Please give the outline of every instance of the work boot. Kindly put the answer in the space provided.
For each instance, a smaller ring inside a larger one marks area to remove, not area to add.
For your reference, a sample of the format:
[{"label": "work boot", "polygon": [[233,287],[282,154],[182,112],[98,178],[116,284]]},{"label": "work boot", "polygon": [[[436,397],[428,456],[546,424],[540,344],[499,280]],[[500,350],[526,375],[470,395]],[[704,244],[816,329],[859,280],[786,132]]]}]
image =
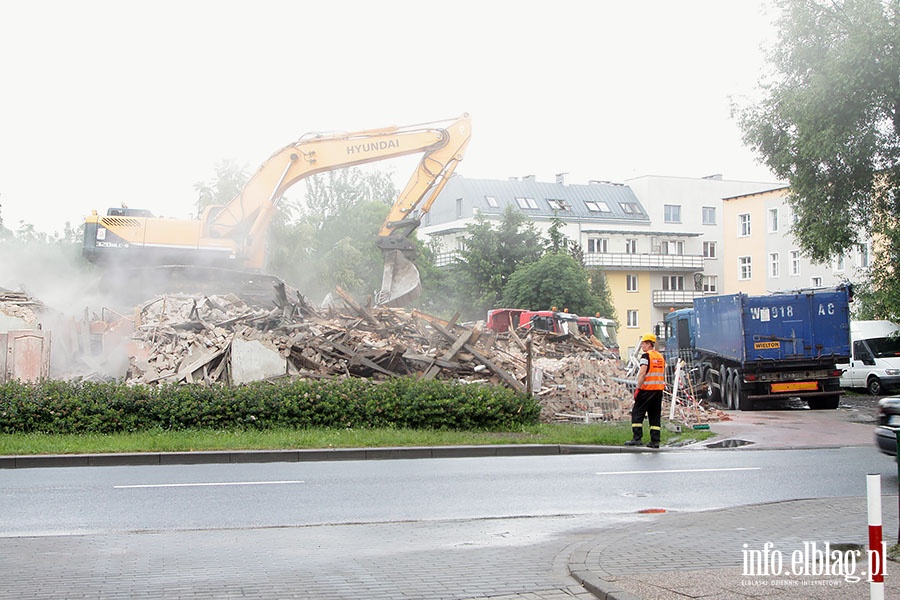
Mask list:
[{"label": "work boot", "polygon": [[627,446],[643,446],[642,440],[643,434],[642,424],[636,425],[632,425],[633,436],[632,440],[626,441],[625,444]]},{"label": "work boot", "polygon": [[655,441],[651,440],[647,445],[648,448],[658,448],[661,446],[660,445],[659,441]]},{"label": "work boot", "polygon": [[649,448],[660,448],[660,428],[656,426],[651,426],[650,431],[650,441],[647,446]]}]

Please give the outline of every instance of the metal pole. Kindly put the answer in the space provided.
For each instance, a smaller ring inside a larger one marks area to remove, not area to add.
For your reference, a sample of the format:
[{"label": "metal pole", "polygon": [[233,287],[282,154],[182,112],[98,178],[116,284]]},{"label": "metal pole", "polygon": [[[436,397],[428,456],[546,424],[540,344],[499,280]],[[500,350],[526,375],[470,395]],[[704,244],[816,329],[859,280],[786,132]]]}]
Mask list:
[{"label": "metal pole", "polygon": [[885,554],[882,538],[881,487],[881,473],[868,473],[867,478],[868,537],[869,541],[868,558],[870,589],[870,600],[884,600],[884,578]]}]

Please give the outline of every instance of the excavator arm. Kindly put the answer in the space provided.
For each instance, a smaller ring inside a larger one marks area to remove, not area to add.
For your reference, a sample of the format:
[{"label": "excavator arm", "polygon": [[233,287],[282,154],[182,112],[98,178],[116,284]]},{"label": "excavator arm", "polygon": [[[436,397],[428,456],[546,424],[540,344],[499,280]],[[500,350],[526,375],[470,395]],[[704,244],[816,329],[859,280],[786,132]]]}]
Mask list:
[{"label": "excavator arm", "polygon": [[385,267],[378,302],[385,305],[401,305],[416,295],[420,288],[419,274],[411,260],[413,246],[408,238],[419,224],[421,215],[428,211],[463,156],[471,135],[471,120],[467,113],[455,120],[337,134],[308,134],[273,154],[248,181],[239,195],[226,205],[207,207],[201,218],[201,236],[205,238],[235,240],[239,245],[237,252],[246,267],[261,269],[264,265],[266,233],[282,196],[295,183],[314,174],[421,152],[423,156],[408,182],[394,203],[379,233],[377,243],[385,256]]},{"label": "excavator arm", "polygon": [[[418,271],[411,261],[413,246],[408,238],[419,224],[419,216],[427,212],[463,156],[471,135],[470,117],[464,113],[459,119],[346,133],[308,134],[276,152],[264,162],[236,197],[226,204],[206,207],[200,219],[186,220],[159,218],[144,210],[117,208],[102,216],[94,212],[85,219],[83,254],[90,261],[111,267],[110,288],[134,291],[138,289],[137,277],[148,280],[148,288],[190,287],[205,268],[212,285],[220,285],[226,271],[236,278],[250,270],[253,277],[244,277],[249,286],[264,280],[266,236],[280,199],[293,184],[312,175],[341,168],[419,153],[423,155],[414,173],[394,203],[378,235],[378,244],[386,257],[382,288],[377,297],[380,304],[401,305],[417,293],[420,285]],[[165,286],[165,274],[179,274],[172,286]]]}]

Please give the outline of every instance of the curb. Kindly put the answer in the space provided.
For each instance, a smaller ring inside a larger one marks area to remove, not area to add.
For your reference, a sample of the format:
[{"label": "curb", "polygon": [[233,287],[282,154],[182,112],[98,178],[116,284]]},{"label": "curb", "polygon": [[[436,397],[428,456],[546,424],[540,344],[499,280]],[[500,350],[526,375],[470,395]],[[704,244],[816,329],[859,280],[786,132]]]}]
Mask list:
[{"label": "curb", "polygon": [[282,462],[301,462],[438,458],[525,456],[587,454],[608,454],[646,452],[644,448],[580,445],[534,445],[403,447],[294,450],[163,452],[104,454],[42,455],[16,455],[0,456],[0,469],[71,467],[174,465]]},{"label": "curb", "polygon": [[570,570],[570,575],[578,581],[586,589],[600,600],[642,600],[642,599],[616,585],[616,584],[605,581],[589,571],[583,570]]}]

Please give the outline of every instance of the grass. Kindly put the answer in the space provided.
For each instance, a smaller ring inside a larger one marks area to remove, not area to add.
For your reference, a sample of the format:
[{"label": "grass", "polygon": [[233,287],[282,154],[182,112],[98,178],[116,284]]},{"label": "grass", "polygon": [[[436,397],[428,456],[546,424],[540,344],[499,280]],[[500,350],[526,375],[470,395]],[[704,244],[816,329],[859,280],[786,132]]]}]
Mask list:
[{"label": "grass", "polygon": [[[397,429],[289,429],[220,431],[216,430],[192,430],[180,431],[158,430],[116,434],[51,434],[37,433],[0,435],[0,455],[73,454],[239,450],[340,448],[516,444],[605,445],[619,446],[632,436],[628,423],[601,424],[566,424],[541,424],[507,432],[425,430]],[[706,439],[712,435],[709,431],[689,429],[679,435],[663,427],[662,444],[671,444]],[[648,435],[645,427],[645,442]]]}]

